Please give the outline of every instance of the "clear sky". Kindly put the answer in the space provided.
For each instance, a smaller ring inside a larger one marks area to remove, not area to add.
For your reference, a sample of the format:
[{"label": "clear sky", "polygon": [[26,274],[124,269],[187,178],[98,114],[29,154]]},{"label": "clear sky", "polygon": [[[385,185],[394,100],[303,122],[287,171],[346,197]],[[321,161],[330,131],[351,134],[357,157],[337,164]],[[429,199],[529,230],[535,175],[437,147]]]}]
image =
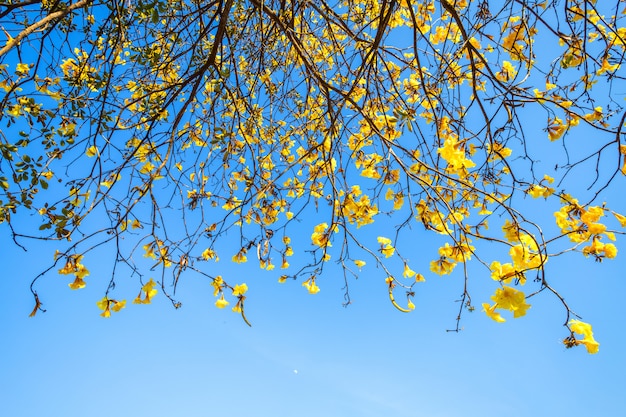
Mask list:
[{"label": "clear sky", "polygon": [[[38,287],[48,313],[27,318],[34,303],[27,287],[44,262],[36,245],[26,254],[8,241],[5,227],[1,236],[4,269],[1,284],[0,322],[2,327],[0,397],[4,415],[15,417],[46,416],[172,415],[191,416],[231,415],[308,416],[526,416],[531,415],[620,416],[626,408],[623,347],[626,342],[620,323],[625,285],[623,278],[624,256],[600,264],[579,258],[577,263],[552,263],[548,268],[555,284],[579,314],[594,325],[594,334],[601,344],[599,355],[590,355],[582,348],[566,350],[560,341],[566,334],[563,312],[549,293],[533,298],[527,316],[498,325],[479,311],[464,315],[462,333],[450,333],[458,307],[455,301],[459,276],[431,277],[417,289],[415,312],[403,315],[388,303],[385,286],[378,273],[365,273],[350,287],[353,304],[342,308],[342,280],[331,276],[320,278],[321,293],[311,295],[297,282],[277,283],[275,273],[258,270],[255,265],[237,265],[222,260],[219,268],[244,277],[250,288],[246,311],[254,327],[248,328],[238,315],[227,309],[217,310],[207,281],[194,277],[186,278],[177,295],[184,307],[175,311],[160,293],[151,305],[131,305],[109,319],[102,319],[94,302],[101,298],[104,280],[94,259],[89,266],[92,273],[84,290],[72,291],[67,287],[68,277],[53,274]],[[487,301],[492,285],[482,291],[479,279],[474,296]],[[136,291],[122,281],[116,295]],[[428,245],[417,246],[415,257]]]},{"label": "clear sky", "polygon": [[[618,236],[618,258],[597,263],[578,254],[552,260],[545,266],[550,281],[583,320],[592,324],[601,352],[590,356],[583,347],[567,350],[561,341],[567,334],[564,311],[553,295],[545,293],[528,300],[532,307],[524,318],[514,319],[505,311],[506,323],[497,324],[480,311],[496,286],[484,269],[475,268],[470,290],[477,311],[464,313],[459,333],[445,331],[454,328],[462,277],[458,270],[450,276],[427,275],[427,282],[416,286],[415,311],[403,315],[389,303],[386,284],[375,266],[367,264],[358,280],[349,280],[352,304],[343,308],[343,278],[335,268],[319,278],[320,293],[311,296],[298,282],[277,283],[281,271],[261,271],[254,259],[243,265],[232,264],[227,250],[219,264],[204,264],[215,274],[239,278],[248,285],[246,313],[253,326],[249,328],[237,313],[217,309],[208,280],[192,274],[183,276],[176,296],[184,305],[176,311],[160,291],[151,305],[132,305],[138,279],[119,277],[114,296],[127,299],[127,308],[107,319],[101,318],[95,302],[101,299],[109,280],[111,255],[105,249],[91,253],[86,265],[91,272],[85,290],[71,291],[67,285],[73,278],[52,272],[36,286],[47,312],[28,317],[35,303],[29,289],[32,278],[50,263],[54,247],[30,241],[26,253],[12,243],[6,223],[0,227],[2,271],[0,282],[0,416],[25,417],[185,416],[358,417],[520,416],[621,417],[626,409],[626,383],[625,334],[623,329],[626,257],[626,237]],[[412,252],[403,254],[427,270],[428,262],[437,256],[432,233],[414,229]],[[605,194],[613,209],[626,215],[625,178],[620,176]],[[311,226],[291,236],[296,254],[309,249]],[[561,143],[549,143],[543,131],[542,166],[553,166],[550,157]],[[388,225],[382,216],[364,236],[374,240]],[[550,220],[553,212],[540,201],[527,199]],[[584,189],[590,179],[573,176],[568,180]],[[40,222],[35,215],[18,217],[19,222]],[[577,140],[569,137],[570,150],[577,152]],[[588,140],[584,129],[576,132],[580,141]],[[545,127],[545,113],[541,113],[541,128]]]}]

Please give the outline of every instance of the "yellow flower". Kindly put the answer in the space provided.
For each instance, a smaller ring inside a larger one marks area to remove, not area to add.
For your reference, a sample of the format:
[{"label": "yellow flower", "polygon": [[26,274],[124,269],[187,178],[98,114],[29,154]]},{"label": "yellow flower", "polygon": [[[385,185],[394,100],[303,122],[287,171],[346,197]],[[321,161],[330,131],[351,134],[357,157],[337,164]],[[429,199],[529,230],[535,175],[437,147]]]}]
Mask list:
[{"label": "yellow flower", "polygon": [[514,277],[519,279],[521,284],[525,284],[525,277],[523,272],[516,270],[511,263],[507,263],[503,264],[497,261],[493,261],[490,266],[491,274],[491,278],[497,281],[501,281],[505,283],[510,283]]},{"label": "yellow flower", "polygon": [[531,306],[525,302],[525,296],[524,292],[514,289],[514,288],[505,286],[505,287],[497,289],[495,293],[491,298],[496,304],[497,308],[506,309],[512,311],[514,315],[514,319],[525,315],[528,308]]},{"label": "yellow flower", "polygon": [[74,273],[77,278],[81,278],[81,279],[89,275],[90,274],[87,268],[83,265],[77,262],[75,266],[75,270]]},{"label": "yellow flower", "polygon": [[125,308],[126,302],[126,300],[123,300],[119,301],[115,301],[115,302],[111,309],[115,312],[119,312],[121,309]]},{"label": "yellow flower", "polygon": [[430,266],[430,270],[435,273],[439,275],[446,275],[451,273],[456,266],[456,262],[451,262],[445,258],[441,258],[437,260],[431,261]]},{"label": "yellow flower", "polygon": [[143,256],[147,258],[149,258],[156,259],[157,257],[154,251],[154,245],[153,243],[149,243],[142,246],[145,252]]},{"label": "yellow flower", "polygon": [[236,263],[243,263],[247,262],[247,257],[244,250],[242,250],[232,257],[232,261]]},{"label": "yellow flower", "polygon": [[98,307],[104,311],[100,315],[106,318],[110,317],[111,311],[118,312],[125,307],[126,300],[117,301],[113,299],[109,299],[105,295],[101,300],[96,303]]},{"label": "yellow flower", "polygon": [[202,252],[201,256],[204,260],[208,260],[213,259],[217,262],[219,259],[215,251],[209,248],[206,249],[206,250]]},{"label": "yellow flower", "polygon": [[7,112],[7,113],[15,117],[17,117],[21,115],[22,114],[21,110],[21,106],[18,104],[14,104]]},{"label": "yellow flower", "polygon": [[547,198],[553,191],[553,189],[539,185],[535,184],[532,184],[526,192],[534,198],[537,198],[542,197]]},{"label": "yellow flower", "polygon": [[624,216],[618,213],[614,212],[613,213],[614,217],[617,219],[621,226],[622,227],[626,227],[626,216]]},{"label": "yellow flower", "polygon": [[310,294],[314,294],[319,293],[320,289],[316,284],[315,277],[312,277],[305,281],[304,281],[302,285],[306,288]]},{"label": "yellow flower", "polygon": [[601,75],[608,71],[612,72],[616,71],[619,67],[619,64],[614,64],[612,65],[609,63],[608,56],[602,60],[602,65],[596,72],[596,74]]},{"label": "yellow flower", "polygon": [[[151,278],[147,283],[143,285],[137,297],[133,301],[134,304],[150,304],[152,299],[159,291],[155,288],[153,288],[157,285],[155,281]],[[142,292],[145,297],[142,300]]]},{"label": "yellow flower", "polygon": [[63,71],[65,77],[69,77],[73,76],[77,69],[78,68],[74,59],[71,58],[69,59],[64,60],[60,66]]},{"label": "yellow flower", "polygon": [[385,255],[386,259],[394,255],[395,249],[394,247],[390,245],[386,245],[380,249],[381,253]]},{"label": "yellow flower", "polygon": [[328,223],[322,223],[315,226],[314,231],[311,236],[311,239],[314,245],[321,247],[331,246],[329,239],[329,234],[325,231],[328,227]]},{"label": "yellow flower", "polygon": [[[574,341],[575,344],[582,344],[587,348],[588,353],[593,354],[597,353],[599,349],[599,343],[594,339],[591,325],[587,323],[577,320],[570,320],[569,325],[571,331],[578,334],[583,335],[583,339]],[[568,346],[568,338],[564,341]]]},{"label": "yellow flower", "polygon": [[617,254],[617,249],[614,244],[609,243],[604,245],[604,253],[607,259],[608,258],[615,258]]},{"label": "yellow flower", "polygon": [[405,262],[404,267],[403,276],[407,278],[410,278],[416,275],[415,271],[411,270],[409,266]]},{"label": "yellow flower", "polygon": [[547,127],[549,139],[552,141],[558,140],[565,132],[567,128],[567,124],[563,124],[563,122],[560,118],[556,117],[554,119],[550,119],[549,122],[548,129]]},{"label": "yellow flower", "polygon": [[225,299],[223,293],[220,298],[215,302],[215,306],[218,308],[222,309],[226,307],[230,303],[226,300]]},{"label": "yellow flower", "polygon": [[599,349],[599,344],[597,341],[593,340],[586,340],[585,339],[578,341],[579,344],[583,344],[586,348],[588,353],[593,354],[594,354],[598,353]]},{"label": "yellow flower", "polygon": [[502,66],[502,70],[496,74],[496,78],[499,80],[503,82],[507,82],[511,80],[516,76],[517,72],[517,71],[509,61],[504,61]]},{"label": "yellow flower", "polygon": [[355,265],[359,268],[360,271],[361,269],[366,263],[365,261],[359,260],[354,260]]},{"label": "yellow flower", "polygon": [[212,285],[214,289],[213,296],[217,296],[218,294],[221,290],[224,284],[224,282],[222,276],[218,275],[211,283],[211,287]]},{"label": "yellow flower", "polygon": [[391,245],[391,240],[388,238],[379,236],[377,239],[381,246],[380,251],[383,254],[388,258],[392,256],[395,252],[395,248]]},{"label": "yellow flower", "polygon": [[499,313],[495,311],[497,305],[495,303],[492,307],[487,303],[482,303],[483,310],[487,315],[489,317],[495,321],[499,323],[505,322],[506,321]]},{"label": "yellow flower", "polygon": [[41,175],[48,180],[50,180],[54,175],[55,174],[51,171],[44,171],[46,172],[42,172]]},{"label": "yellow flower", "polygon": [[30,70],[30,66],[27,64],[22,63],[18,63],[16,67],[16,71],[20,74],[18,75],[24,76],[28,75],[28,74]]},{"label": "yellow flower", "polygon": [[86,156],[89,157],[93,157],[97,155],[99,151],[98,152],[98,148],[94,145],[92,146],[90,146],[86,151]]},{"label": "yellow flower", "polygon": [[310,294],[315,294],[319,292],[320,290],[320,288],[314,283],[312,283],[308,288],[308,290]]},{"label": "yellow flower", "polygon": [[75,290],[85,288],[86,284],[84,280],[81,278],[76,276],[75,281],[67,285],[73,290]]},{"label": "yellow flower", "polygon": [[590,324],[577,320],[572,319],[569,323],[571,331],[574,332],[582,335],[586,338],[590,338],[593,336],[592,327]]},{"label": "yellow flower", "polygon": [[233,289],[233,296],[240,296],[244,294],[245,294],[248,289],[247,285],[245,283],[236,285],[235,286]]}]

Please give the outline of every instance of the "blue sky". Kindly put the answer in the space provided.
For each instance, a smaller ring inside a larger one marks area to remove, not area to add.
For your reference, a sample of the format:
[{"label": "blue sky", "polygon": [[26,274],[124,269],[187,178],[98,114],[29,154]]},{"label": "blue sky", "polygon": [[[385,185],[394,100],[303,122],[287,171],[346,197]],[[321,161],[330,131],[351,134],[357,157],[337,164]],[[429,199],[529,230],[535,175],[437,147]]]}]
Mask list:
[{"label": "blue sky", "polygon": [[[85,262],[91,272],[84,290],[72,291],[66,286],[72,278],[51,273],[36,286],[47,312],[28,319],[34,301],[28,287],[33,279],[50,261],[54,247],[30,241],[26,253],[12,243],[6,223],[0,226],[3,267],[0,310],[0,415],[15,417],[48,416],[79,417],[121,415],[239,416],[306,417],[373,416],[416,417],[505,415],[509,417],[536,415],[621,416],[626,408],[623,348],[626,338],[621,327],[626,249],[624,236],[618,236],[618,258],[597,263],[578,254],[550,260],[546,267],[549,279],[577,313],[594,326],[594,335],[601,345],[598,355],[590,355],[582,348],[566,350],[561,341],[566,335],[564,312],[553,295],[545,293],[531,299],[532,307],[525,317],[497,324],[481,313],[480,302],[487,302],[496,285],[484,269],[472,269],[471,291],[476,312],[464,313],[461,333],[445,332],[455,327],[461,276],[458,271],[442,278],[428,273],[426,282],[416,286],[415,312],[403,315],[390,305],[382,273],[368,263],[358,279],[350,281],[351,306],[343,308],[343,280],[337,268],[329,268],[319,279],[320,293],[311,296],[298,282],[276,283],[281,271],[260,271],[254,261],[239,266],[230,262],[231,248],[224,249],[220,264],[205,264],[210,273],[233,277],[249,285],[246,313],[253,326],[249,327],[230,309],[216,310],[209,282],[195,274],[183,275],[177,296],[184,306],[176,311],[160,292],[151,305],[131,305],[137,290],[137,280],[119,276],[114,296],[127,299],[128,307],[109,319],[101,318],[96,304],[108,285],[111,255],[106,248],[93,252]],[[413,242],[410,253],[402,253],[424,272],[437,254],[432,235],[417,229],[401,238]],[[605,194],[611,208],[626,214],[623,177],[619,177]],[[537,170],[552,166],[561,142],[549,143],[543,132],[538,155],[543,159]],[[519,203],[550,222],[554,205],[528,198]],[[312,222],[291,238],[297,253],[309,249]],[[582,128],[566,138],[572,151],[584,149],[592,134]],[[391,226],[382,217],[363,236],[373,241]],[[567,185],[582,193],[590,180],[575,170]],[[536,113],[527,112],[529,127],[544,128],[545,114],[541,113],[541,126],[531,126]],[[40,222],[35,216],[16,216],[17,223]]]},{"label": "blue sky", "polygon": [[68,277],[52,275],[38,287],[48,312],[27,318],[33,303],[28,288],[31,278],[42,266],[36,246],[26,255],[8,243],[5,232],[0,243],[5,250],[0,309],[3,339],[0,351],[2,375],[0,386],[4,416],[45,416],[166,415],[205,416],[217,415],[326,416],[409,416],[558,415],[566,409],[569,416],[597,415],[619,416],[626,405],[623,395],[625,362],[622,351],[626,341],[616,319],[622,314],[623,258],[598,264],[591,261],[549,265],[555,276],[553,280],[578,313],[594,325],[594,334],[601,344],[599,355],[588,355],[583,348],[566,350],[560,341],[565,334],[562,312],[548,293],[534,298],[527,316],[498,325],[478,311],[463,316],[464,331],[457,334],[444,331],[454,326],[456,289],[449,282],[459,277],[430,277],[417,291],[415,312],[403,315],[391,306],[379,275],[365,273],[351,285],[352,305],[342,308],[341,281],[326,277],[320,280],[321,292],[311,296],[297,283],[277,284],[275,274],[224,261],[222,267],[234,274],[242,274],[250,287],[246,312],[254,327],[248,328],[237,314],[214,308],[207,282],[190,276],[179,289],[184,308],[175,311],[160,293],[151,305],[131,305],[108,320],[101,318],[95,303],[103,291],[97,279],[99,266],[91,264],[92,277],[86,289],[74,292],[67,288]]}]

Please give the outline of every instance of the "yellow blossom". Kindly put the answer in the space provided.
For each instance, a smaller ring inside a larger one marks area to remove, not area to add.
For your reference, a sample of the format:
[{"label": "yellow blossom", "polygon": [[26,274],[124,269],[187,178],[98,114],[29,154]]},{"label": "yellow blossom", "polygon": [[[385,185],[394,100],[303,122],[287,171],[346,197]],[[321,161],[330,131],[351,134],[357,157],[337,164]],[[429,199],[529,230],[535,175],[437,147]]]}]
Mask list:
[{"label": "yellow blossom", "polygon": [[87,148],[86,152],[86,156],[89,157],[93,157],[97,155],[99,151],[98,152],[98,148],[94,145]]},{"label": "yellow blossom", "polygon": [[553,141],[557,140],[562,137],[567,129],[567,124],[564,124],[560,118],[556,117],[554,119],[550,119],[548,125],[548,135],[550,140]]},{"label": "yellow blossom", "polygon": [[599,107],[595,107],[593,113],[590,113],[583,116],[583,118],[589,122],[592,122],[601,120],[604,116],[602,107],[598,106]]},{"label": "yellow blossom", "polygon": [[617,219],[621,226],[622,227],[626,227],[626,216],[624,216],[618,213],[614,212],[613,213],[614,217]]},{"label": "yellow blossom", "polygon": [[388,258],[392,256],[395,252],[395,248],[391,245],[391,239],[384,237],[379,236],[377,239],[381,246],[380,251],[383,254]]},{"label": "yellow blossom", "polygon": [[243,284],[239,284],[234,286],[233,291],[233,296],[241,296],[246,293],[246,292],[248,289],[247,285],[244,283]]},{"label": "yellow blossom", "polygon": [[320,247],[324,247],[331,246],[329,239],[329,234],[325,231],[328,227],[328,223],[322,223],[315,226],[313,234],[311,236],[312,243]]},{"label": "yellow blossom", "polygon": [[219,262],[219,257],[218,257],[216,252],[212,249],[208,248],[204,250],[201,255],[202,259],[207,260],[214,259],[216,263],[218,260]]},{"label": "yellow blossom", "polygon": [[71,289],[74,290],[85,288],[86,284],[84,280],[82,278],[76,277],[74,281],[72,283],[68,284]]},{"label": "yellow blossom", "polygon": [[517,71],[513,65],[508,61],[504,61],[500,72],[496,73],[496,78],[502,82],[506,82],[510,81],[516,77]]},{"label": "yellow blossom", "polygon": [[405,263],[404,266],[403,276],[407,278],[411,278],[411,277],[415,276],[416,272],[409,268],[408,264]]},{"label": "yellow blossom", "polygon": [[[133,302],[135,304],[150,304],[152,299],[158,292],[157,288],[153,288],[158,284],[151,278],[147,283],[143,285],[138,295]],[[142,300],[142,293],[145,296]]]},{"label": "yellow blossom", "polygon": [[218,294],[221,290],[224,284],[224,282],[222,276],[218,275],[213,280],[210,284],[214,289],[213,296],[217,296]]},{"label": "yellow blossom", "polygon": [[316,284],[316,277],[312,277],[305,281],[304,281],[302,285],[306,288],[310,294],[314,294],[319,293],[320,289]]},{"label": "yellow blossom", "polygon": [[439,259],[431,261],[430,266],[430,270],[435,273],[439,275],[446,275],[451,273],[456,266],[456,262],[450,262],[447,258],[443,257]]},{"label": "yellow blossom", "polygon": [[506,286],[497,289],[495,293],[491,298],[496,304],[497,308],[510,310],[514,313],[514,319],[525,315],[528,308],[531,306],[525,302],[525,295],[523,292],[511,287]]},{"label": "yellow blossom", "polygon": [[229,305],[229,301],[225,300],[223,293],[220,298],[215,302],[215,306],[218,308],[222,309]]},{"label": "yellow blossom", "polygon": [[18,63],[16,67],[16,71],[22,76],[27,76],[30,70],[30,66],[27,64],[22,63]]},{"label": "yellow blossom", "polygon": [[[594,339],[591,325],[587,323],[577,320],[573,319],[569,321],[569,326],[571,331],[578,334],[583,335],[583,340],[578,339],[574,340],[573,344],[581,344],[585,346],[589,354],[593,354],[597,353],[599,349],[599,343]],[[567,339],[564,341],[568,347],[570,342],[571,344],[571,339]]]},{"label": "yellow blossom", "polygon": [[113,300],[111,301],[114,301],[113,305],[111,308],[114,312],[118,312],[126,306],[126,300],[117,301]]},{"label": "yellow blossom", "polygon": [[237,254],[232,257],[232,261],[236,263],[243,263],[247,262],[247,257],[245,254],[245,250],[241,249]]},{"label": "yellow blossom", "polygon": [[126,300],[117,301],[119,300],[110,299],[106,296],[96,303],[98,307],[102,310],[101,316],[107,318],[111,316],[111,311],[118,312],[126,306]]},{"label": "yellow blossom", "polygon": [[611,258],[611,259],[616,257],[618,251],[614,244],[608,243],[604,245],[604,254],[606,258]]},{"label": "yellow blossom", "polygon": [[601,75],[608,71],[613,72],[617,70],[620,66],[618,63],[611,65],[609,62],[608,57],[605,57],[602,61],[602,65],[596,72],[596,74]]},{"label": "yellow blossom", "polygon": [[359,271],[366,263],[366,262],[361,260],[354,260],[355,265],[359,268]]},{"label": "yellow blossom", "polygon": [[488,303],[482,303],[483,310],[487,315],[489,317],[495,321],[499,323],[505,322],[506,321],[499,313],[495,311],[497,305],[490,306]]}]

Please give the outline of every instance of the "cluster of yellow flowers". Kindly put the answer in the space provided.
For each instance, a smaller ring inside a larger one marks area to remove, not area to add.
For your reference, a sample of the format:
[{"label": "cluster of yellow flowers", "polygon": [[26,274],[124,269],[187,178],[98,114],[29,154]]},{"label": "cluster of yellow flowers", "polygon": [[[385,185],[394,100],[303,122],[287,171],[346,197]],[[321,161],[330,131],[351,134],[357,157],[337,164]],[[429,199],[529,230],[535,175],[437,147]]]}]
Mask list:
[{"label": "cluster of yellow flowers", "polygon": [[377,240],[380,245],[380,247],[379,251],[387,258],[388,258],[394,255],[395,249],[392,245],[391,243],[391,239],[384,237],[378,236]]},{"label": "cluster of yellow flowers", "polygon": [[[225,297],[224,291],[227,286],[222,276],[216,276],[211,283],[211,285],[214,289],[213,295],[218,298],[215,303],[215,307],[222,309],[228,306],[230,303]],[[237,303],[231,310],[241,314],[248,325],[249,324],[243,313],[244,303],[246,297],[243,295],[247,292],[248,288],[247,284],[244,283],[238,284],[232,287],[232,295],[237,297]]]},{"label": "cluster of yellow flowers", "polygon": [[[150,304],[152,299],[158,292],[157,288],[153,288],[156,286],[156,282],[151,278],[147,283],[143,285],[138,295],[133,301],[134,304]],[[142,300],[142,294],[144,298]]]},{"label": "cluster of yellow flowers", "polygon": [[307,289],[310,294],[315,294],[319,292],[320,290],[316,283],[316,278],[317,277],[313,276],[312,277],[303,282],[302,285],[303,286]]},{"label": "cluster of yellow flowers", "polygon": [[357,228],[374,222],[373,217],[378,214],[378,210],[377,206],[372,204],[368,195],[361,195],[362,193],[360,188],[357,184],[356,186],[352,186],[350,192],[347,193],[341,205],[341,214],[346,217],[351,224],[357,224]]},{"label": "cluster of yellow flowers", "polygon": [[498,322],[504,322],[505,320],[499,313],[494,310],[499,309],[512,311],[515,319],[525,315],[528,308],[531,306],[525,302],[525,294],[521,291],[508,286],[503,286],[502,288],[498,288],[495,293],[491,298],[494,303],[492,306],[487,303],[482,304],[483,308],[487,315],[489,317]]},{"label": "cluster of yellow flowers", "polygon": [[328,227],[328,223],[321,223],[314,227],[314,231],[311,236],[312,243],[317,246],[324,248],[332,246],[329,238],[331,233],[327,232]]},{"label": "cluster of yellow flowers", "polygon": [[[451,129],[449,117],[443,117],[438,124],[438,131],[444,142],[442,147],[438,148],[437,152],[447,163],[446,172],[457,175],[461,178],[466,178],[468,174],[468,169],[474,167],[475,163],[470,159],[466,157],[468,153],[466,149],[465,140],[459,140],[458,134]],[[472,153],[471,148],[469,153]]]},{"label": "cluster of yellow flowers", "polygon": [[[585,256],[594,255],[597,259],[608,258],[614,258],[617,254],[617,249],[614,244],[601,242],[601,238],[605,237],[612,241],[616,241],[614,233],[608,231],[606,225],[598,221],[605,215],[606,208],[599,206],[582,207],[577,200],[567,196],[563,196],[562,201],[564,204],[559,211],[554,213],[557,225],[561,228],[561,232],[566,235],[573,242],[579,244],[589,242],[589,245],[583,247],[582,251]],[[626,224],[623,220],[623,216],[613,213],[622,226]]]},{"label": "cluster of yellow flowers", "polygon": [[[572,335],[569,337],[563,340],[563,342],[567,348],[570,348],[581,344],[585,346],[589,354],[596,354],[599,350],[599,343],[594,339],[591,325],[587,323],[577,320],[570,320],[569,323],[570,330],[572,331]],[[575,339],[574,333],[578,334],[583,335],[583,339]]]},{"label": "cluster of yellow flowers", "polygon": [[111,316],[111,311],[118,312],[126,306],[126,300],[117,301],[119,300],[110,299],[106,296],[96,303],[98,307],[102,310],[101,316],[107,318]]},{"label": "cluster of yellow flowers", "polygon": [[65,266],[57,271],[59,274],[66,275],[72,274],[75,276],[75,280],[72,283],[68,284],[71,289],[75,290],[84,288],[86,285],[84,278],[89,275],[89,270],[80,262],[84,256],[81,255],[71,255],[67,257]]},{"label": "cluster of yellow flowers", "polygon": [[159,239],[155,239],[155,241],[143,245],[144,253],[143,257],[154,259],[161,263],[166,267],[169,267],[173,264],[169,256],[169,250],[168,246],[165,246],[163,241]]},{"label": "cluster of yellow flowers", "polygon": [[431,261],[430,266],[431,271],[439,275],[445,275],[450,274],[458,263],[468,261],[471,257],[474,247],[469,244],[469,240],[457,243],[452,247],[448,242],[438,249],[439,259]]}]

